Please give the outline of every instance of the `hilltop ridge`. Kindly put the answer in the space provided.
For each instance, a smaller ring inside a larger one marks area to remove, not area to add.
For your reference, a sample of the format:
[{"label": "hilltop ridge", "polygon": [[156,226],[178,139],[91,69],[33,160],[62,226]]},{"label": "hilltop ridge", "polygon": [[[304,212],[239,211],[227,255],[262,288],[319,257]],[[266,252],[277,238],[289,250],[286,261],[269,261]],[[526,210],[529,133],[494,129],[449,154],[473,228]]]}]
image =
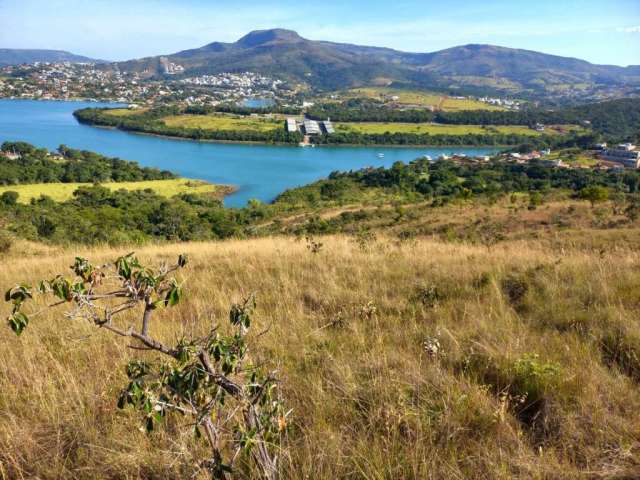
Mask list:
[{"label": "hilltop ridge", "polygon": [[168,55],[116,63],[122,69],[143,72],[151,76],[163,76],[162,59],[166,59],[184,68],[181,76],[212,74],[227,71],[251,71],[285,78],[293,82],[305,82],[320,89],[332,89],[368,85],[385,85],[400,84],[424,88],[495,91],[528,95],[553,95],[570,94],[562,91],[581,85],[580,89],[585,91],[612,88],[640,87],[640,66],[623,67],[608,65],[595,65],[583,60],[526,50],[479,44],[470,44],[427,53],[404,52],[388,48],[309,40],[290,30],[277,28],[250,32],[234,43],[214,42],[199,48],[186,50]]}]

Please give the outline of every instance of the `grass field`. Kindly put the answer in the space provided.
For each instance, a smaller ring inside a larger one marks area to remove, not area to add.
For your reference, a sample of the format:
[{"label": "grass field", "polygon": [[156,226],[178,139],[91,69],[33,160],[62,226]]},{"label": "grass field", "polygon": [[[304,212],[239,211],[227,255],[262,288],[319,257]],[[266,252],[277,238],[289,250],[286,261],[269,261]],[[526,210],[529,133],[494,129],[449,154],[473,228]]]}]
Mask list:
[{"label": "grass field", "polygon": [[504,110],[503,108],[483,103],[475,100],[467,99],[457,99],[442,94],[410,90],[376,87],[367,87],[348,90],[339,94],[345,98],[368,98],[390,102],[392,96],[400,97],[394,102],[404,105],[414,105],[424,107],[432,107],[438,110],[450,111],[469,110]]},{"label": "grass field", "polygon": [[[382,134],[387,132],[396,133],[428,134],[433,135],[443,134],[448,135],[483,134],[516,134],[534,136],[540,136],[542,133],[525,126],[491,126],[485,127],[478,125],[455,125],[431,124],[401,123],[384,123],[365,122],[361,123],[344,123],[336,124],[337,131],[352,131],[367,134]],[[559,134],[559,130],[552,128],[547,128],[544,133],[549,134]],[[577,128],[570,126],[563,126],[564,131],[569,131]]]},{"label": "grass field", "polygon": [[[168,180],[161,180],[130,182],[104,183],[103,186],[113,191],[123,189],[131,191],[135,190],[152,189],[159,195],[169,198],[182,193],[199,193],[223,195],[228,187],[224,187],[197,180],[183,179],[170,179]],[[73,193],[78,187],[92,185],[81,183],[44,183],[38,184],[0,186],[0,194],[6,191],[14,191],[19,193],[19,202],[28,203],[31,199],[46,195],[57,201],[65,201],[73,198]]]},{"label": "grass field", "polygon": [[258,131],[262,132],[280,129],[284,129],[284,120],[278,117],[272,118],[251,117],[228,115],[180,115],[167,117],[163,119],[164,124],[170,127],[176,127],[192,129],[240,131]]},{"label": "grass field", "polygon": [[[224,326],[230,304],[250,292],[257,292],[258,309],[255,316],[251,352],[257,363],[278,368],[286,406],[294,410],[280,457],[280,479],[575,479],[636,478],[640,468],[640,361],[639,251],[624,243],[620,232],[610,235],[611,250],[567,245],[557,250],[530,235],[492,247],[420,237],[405,241],[380,236],[364,248],[348,236],[323,237],[320,253],[311,254],[304,241],[284,237],[216,242],[136,247],[141,260],[159,262],[186,252],[191,261],[184,273],[185,301],[173,309],[158,309],[151,331],[163,341],[172,342],[184,335],[202,335],[214,322]],[[192,431],[179,416],[148,436],[138,429],[139,415],[115,408],[119,391],[128,383],[123,369],[128,359],[150,355],[127,347],[128,342],[86,324],[64,318],[64,307],[35,318],[19,339],[5,325],[0,344],[0,479],[190,479],[203,444],[194,443]],[[67,272],[77,254],[102,263],[132,249],[62,248],[16,245],[0,271],[1,288]],[[591,240],[606,231],[583,229],[572,232],[579,241]],[[545,206],[535,211],[519,210],[532,221],[549,215]],[[482,226],[497,207],[476,209]],[[237,478],[258,478],[246,466]],[[460,206],[441,212],[443,223]],[[591,210],[584,201],[577,213]],[[437,340],[439,349],[426,348]],[[134,317],[122,319],[123,328]],[[628,233],[637,240],[637,229]]]},{"label": "grass field", "polygon": [[129,116],[142,113],[148,110],[148,108],[131,109],[123,108],[116,108],[112,109],[105,110],[105,114],[118,117]]}]

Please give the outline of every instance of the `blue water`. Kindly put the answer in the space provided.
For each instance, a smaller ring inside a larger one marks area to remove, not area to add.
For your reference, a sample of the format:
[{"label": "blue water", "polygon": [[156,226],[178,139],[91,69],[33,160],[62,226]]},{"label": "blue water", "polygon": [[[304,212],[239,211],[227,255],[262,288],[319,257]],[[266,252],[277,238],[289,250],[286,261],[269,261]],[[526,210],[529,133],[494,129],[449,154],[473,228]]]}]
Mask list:
[{"label": "blue water", "polygon": [[[358,169],[370,166],[389,166],[396,161],[408,162],[422,155],[436,156],[456,152],[471,155],[483,155],[494,153],[496,149],[434,148],[331,147],[303,148],[295,146],[278,146],[219,144],[162,138],[129,133],[110,129],[97,128],[79,124],[71,114],[76,109],[101,105],[96,103],[17,100],[0,100],[0,141],[25,141],[40,147],[55,149],[62,143],[72,148],[91,150],[106,155],[136,161],[143,165],[174,171],[185,177],[202,179],[215,183],[235,185],[239,190],[225,199],[225,205],[235,207],[244,206],[249,199],[255,198],[268,203],[285,189],[303,185],[327,176],[331,171]],[[384,158],[379,158],[378,153],[384,153]]]},{"label": "blue water", "polygon": [[259,98],[250,98],[242,101],[241,104],[243,107],[252,108],[263,108],[270,107],[276,103],[271,99]]}]

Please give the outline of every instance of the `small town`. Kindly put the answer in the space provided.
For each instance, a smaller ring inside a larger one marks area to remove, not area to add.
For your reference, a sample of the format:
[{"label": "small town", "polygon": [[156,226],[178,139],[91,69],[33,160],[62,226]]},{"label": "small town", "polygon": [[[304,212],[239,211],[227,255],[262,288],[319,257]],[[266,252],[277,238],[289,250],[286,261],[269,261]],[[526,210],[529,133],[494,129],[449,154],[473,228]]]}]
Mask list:
[{"label": "small town", "polygon": [[[221,103],[238,102],[253,98],[280,100],[288,99],[295,95],[295,91],[290,91],[284,81],[249,72],[198,76],[177,80],[170,79],[150,80],[135,72],[124,72],[116,68],[107,69],[99,64],[59,63],[44,63],[39,62],[29,65],[7,66],[0,69],[0,98],[16,98],[46,100],[73,100],[86,99],[144,105],[160,105],[176,101],[188,105],[217,105]],[[181,73],[177,65],[169,63],[164,63],[165,74],[170,75]]]}]

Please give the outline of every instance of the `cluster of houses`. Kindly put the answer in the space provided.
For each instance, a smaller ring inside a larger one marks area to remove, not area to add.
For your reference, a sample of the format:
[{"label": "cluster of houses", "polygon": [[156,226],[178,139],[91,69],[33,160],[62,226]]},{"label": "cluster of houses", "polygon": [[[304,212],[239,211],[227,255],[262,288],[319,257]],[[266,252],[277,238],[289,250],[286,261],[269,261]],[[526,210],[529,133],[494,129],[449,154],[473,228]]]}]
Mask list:
[{"label": "cluster of houses", "polygon": [[[550,157],[551,149],[536,150],[528,153],[508,153],[500,154],[498,158],[502,161],[511,163],[524,164],[535,161],[545,166],[560,168],[580,168],[606,170],[640,169],[640,152],[635,145],[627,143],[609,147],[605,144],[599,144],[594,147],[594,151],[588,154],[594,159],[592,163],[578,163],[570,162],[560,156]],[[461,154],[443,155],[438,156],[437,160],[446,160],[458,163],[481,163],[488,162],[493,157],[483,156],[468,156]]]},{"label": "cluster of houses", "polygon": [[[22,98],[47,100],[56,99],[64,100],[84,98],[150,105],[183,102],[188,105],[216,105],[221,103],[238,102],[254,97],[282,100],[295,96],[296,92],[288,89],[287,85],[282,81],[250,72],[238,73],[222,73],[218,75],[206,75],[178,80],[169,79],[161,80],[151,80],[138,73],[121,71],[115,67],[111,69],[92,64],[63,63],[38,63],[27,65],[0,67],[0,98]],[[183,66],[172,63],[164,56],[159,62],[162,70],[168,77],[184,73]]]}]

